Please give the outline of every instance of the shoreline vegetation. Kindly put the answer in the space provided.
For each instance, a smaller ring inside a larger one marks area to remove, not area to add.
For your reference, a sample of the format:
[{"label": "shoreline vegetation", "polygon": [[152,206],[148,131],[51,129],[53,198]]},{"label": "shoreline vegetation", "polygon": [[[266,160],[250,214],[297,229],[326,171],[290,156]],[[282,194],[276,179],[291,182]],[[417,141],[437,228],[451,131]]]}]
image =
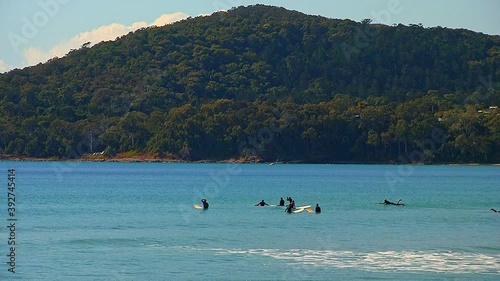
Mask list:
[{"label": "shoreline vegetation", "polygon": [[402,163],[394,161],[379,162],[373,161],[334,161],[330,162],[326,161],[316,161],[309,159],[285,161],[265,161],[257,157],[246,157],[223,159],[186,160],[180,159],[161,157],[147,154],[127,155],[124,152],[113,157],[101,155],[89,155],[78,158],[69,159],[49,158],[17,157],[18,156],[0,155],[0,161],[39,162],[107,162],[130,163],[212,163],[257,164],[267,164],[271,165],[278,164],[346,164],[369,165],[436,165],[459,166],[500,166],[500,163],[414,163]]}]

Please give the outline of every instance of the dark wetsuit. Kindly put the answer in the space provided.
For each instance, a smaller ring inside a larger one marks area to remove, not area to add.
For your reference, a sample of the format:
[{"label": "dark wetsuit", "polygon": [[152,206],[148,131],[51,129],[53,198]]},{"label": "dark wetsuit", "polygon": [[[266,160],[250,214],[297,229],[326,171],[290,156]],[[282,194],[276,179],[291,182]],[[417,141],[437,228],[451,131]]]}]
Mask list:
[{"label": "dark wetsuit", "polygon": [[261,205],[259,206],[262,206],[269,205],[263,201],[262,201],[260,202],[255,206]]},{"label": "dark wetsuit", "polygon": [[208,209],[209,205],[207,201],[202,201],[203,207],[204,209]]},{"label": "dark wetsuit", "polygon": [[287,213],[292,213],[292,207],[290,203],[285,210]]},{"label": "dark wetsuit", "polygon": [[279,206],[284,206],[285,204],[285,200],[284,202],[283,198],[281,198],[279,204]]},{"label": "dark wetsuit", "polygon": [[316,214],[317,213],[321,213],[321,209],[318,204],[315,209]]},{"label": "dark wetsuit", "polygon": [[383,204],[390,205],[399,205],[403,206],[406,204],[398,203],[402,200],[400,200],[396,203],[391,202],[385,199],[384,200]]},{"label": "dark wetsuit", "polygon": [[390,204],[395,205],[395,203],[389,201],[385,199],[384,198],[384,202],[382,203],[386,204]]}]

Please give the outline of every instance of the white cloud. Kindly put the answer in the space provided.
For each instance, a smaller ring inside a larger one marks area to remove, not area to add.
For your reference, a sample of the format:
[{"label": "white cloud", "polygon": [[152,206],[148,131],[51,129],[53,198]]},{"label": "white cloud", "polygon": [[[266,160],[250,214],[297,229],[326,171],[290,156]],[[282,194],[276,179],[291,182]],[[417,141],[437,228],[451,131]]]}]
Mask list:
[{"label": "white cloud", "polygon": [[[36,47],[31,47],[24,50],[23,53],[28,65],[35,65],[55,57],[61,57],[67,54],[72,49],[79,49],[84,43],[91,42],[91,46],[103,41],[115,40],[116,38],[138,29],[153,26],[162,26],[168,24],[187,18],[189,15],[179,12],[172,14],[163,14],[152,23],[148,24],[145,22],[136,22],[128,26],[117,23],[113,23],[109,25],[99,27],[90,31],[84,32],[81,33],[68,40],[62,41],[47,51],[41,49]],[[0,62],[0,70],[2,69],[1,60]]]},{"label": "white cloud", "polygon": [[163,14],[152,23],[151,26],[161,26],[175,22],[180,20],[185,19],[189,16],[188,15],[180,12],[172,14]]},{"label": "white cloud", "polygon": [[13,69],[14,67],[10,65],[4,61],[0,59],[0,73],[3,73]]}]

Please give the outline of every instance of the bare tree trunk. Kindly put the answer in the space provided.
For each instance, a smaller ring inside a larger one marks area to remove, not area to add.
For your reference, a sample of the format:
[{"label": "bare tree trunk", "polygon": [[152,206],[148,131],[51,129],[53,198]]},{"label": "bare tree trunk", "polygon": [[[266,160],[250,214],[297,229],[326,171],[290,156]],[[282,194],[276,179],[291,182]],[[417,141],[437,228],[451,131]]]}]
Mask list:
[{"label": "bare tree trunk", "polygon": [[407,142],[406,137],[404,141],[405,156],[408,157],[408,155]]}]

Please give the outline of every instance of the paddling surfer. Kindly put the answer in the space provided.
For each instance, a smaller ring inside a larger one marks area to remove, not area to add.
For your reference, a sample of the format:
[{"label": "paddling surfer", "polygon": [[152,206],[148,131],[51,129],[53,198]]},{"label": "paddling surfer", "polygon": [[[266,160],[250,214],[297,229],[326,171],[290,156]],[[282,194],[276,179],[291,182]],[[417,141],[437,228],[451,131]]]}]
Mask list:
[{"label": "paddling surfer", "polygon": [[500,212],[495,209],[491,208],[490,210],[496,213],[497,213]]},{"label": "paddling surfer", "polygon": [[255,205],[256,206],[269,206],[269,204],[268,204],[262,199],[263,200]]},{"label": "paddling surfer", "polygon": [[404,206],[404,204],[400,203],[402,200],[403,199],[399,199],[397,202],[397,203],[392,202],[387,200],[388,199],[384,199],[384,201],[380,203],[376,203],[378,204],[393,205],[400,205]]}]

